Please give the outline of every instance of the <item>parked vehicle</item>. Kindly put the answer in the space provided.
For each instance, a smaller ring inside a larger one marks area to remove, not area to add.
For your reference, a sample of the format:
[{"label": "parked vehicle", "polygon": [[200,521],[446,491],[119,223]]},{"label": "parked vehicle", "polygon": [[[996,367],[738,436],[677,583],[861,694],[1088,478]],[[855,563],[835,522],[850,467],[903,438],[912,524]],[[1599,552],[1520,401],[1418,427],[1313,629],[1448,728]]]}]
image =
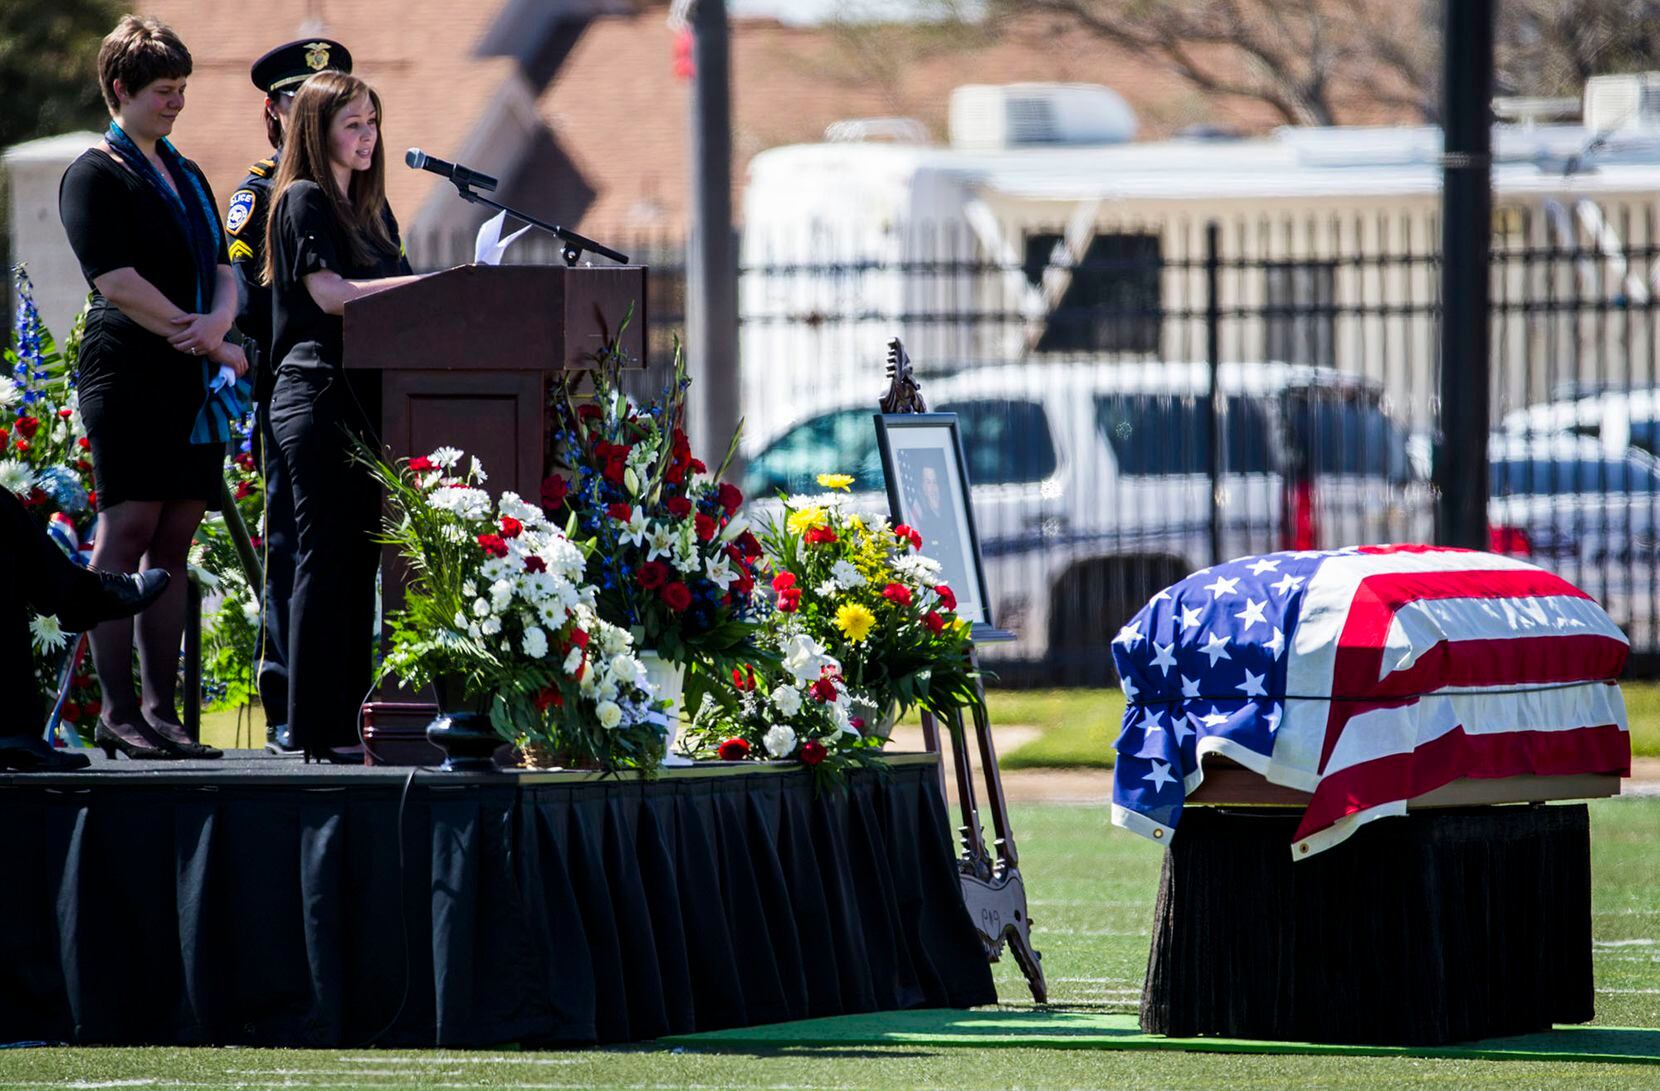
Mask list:
[{"label": "parked vehicle", "polygon": [[1502,432],[1511,435],[1534,435],[1571,434],[1597,440],[1610,456],[1618,457],[1627,447],[1635,448],[1650,455],[1660,456],[1660,388],[1643,388],[1605,390],[1528,406],[1506,414],[1502,422]]},{"label": "parked vehicle", "polygon": [[[999,672],[1096,683],[1110,677],[1109,641],[1120,625],[1158,589],[1212,562],[1208,367],[1193,363],[987,366],[924,384],[930,408],[958,414],[995,623],[1018,634],[1014,643],[985,649]],[[1223,557],[1281,548],[1411,539],[1428,533],[1428,499],[1407,458],[1404,434],[1375,385],[1328,369],[1274,363],[1221,366],[1223,470],[1216,488]],[[849,397],[797,423],[750,437],[746,492],[766,514],[765,498],[780,492],[815,492],[817,474],[844,471],[857,477],[857,506],[886,512],[885,488],[873,422],[874,399]]]}]

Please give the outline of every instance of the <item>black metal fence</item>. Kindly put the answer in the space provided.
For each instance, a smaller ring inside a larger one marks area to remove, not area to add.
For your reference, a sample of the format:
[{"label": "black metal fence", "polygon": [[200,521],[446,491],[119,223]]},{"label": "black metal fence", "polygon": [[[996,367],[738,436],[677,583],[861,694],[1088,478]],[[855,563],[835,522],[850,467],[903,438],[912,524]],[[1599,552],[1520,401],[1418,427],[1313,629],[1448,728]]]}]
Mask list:
[{"label": "black metal fence", "polygon": [[[1280,549],[1434,538],[1429,468],[1435,446],[1440,368],[1437,352],[1438,225],[1433,194],[1361,214],[1265,213],[1216,221],[1176,215],[1083,223],[1037,218],[901,227],[859,240],[816,234],[743,240],[739,290],[748,495],[815,489],[819,472],[852,472],[877,505],[884,485],[869,416],[882,387],[886,340],[901,336],[922,374],[930,405],[959,413],[995,622],[1020,638],[991,652],[1003,677],[1099,683],[1109,676],[1108,644],[1121,622],[1162,585],[1220,558]],[[1492,545],[1554,569],[1600,599],[1630,635],[1640,670],[1660,667],[1660,371],[1660,245],[1651,204],[1605,205],[1550,197],[1495,204],[1489,505]],[[666,240],[631,240],[632,251],[652,266],[652,363],[663,360],[684,313],[683,257]],[[535,244],[514,260],[557,260],[556,249]]]}]

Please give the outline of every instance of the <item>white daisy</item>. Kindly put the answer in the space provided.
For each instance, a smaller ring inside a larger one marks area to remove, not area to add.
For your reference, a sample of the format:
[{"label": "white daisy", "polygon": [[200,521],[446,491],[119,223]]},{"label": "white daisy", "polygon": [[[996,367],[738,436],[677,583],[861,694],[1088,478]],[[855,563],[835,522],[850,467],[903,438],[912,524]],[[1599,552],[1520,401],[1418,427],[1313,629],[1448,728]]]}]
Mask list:
[{"label": "white daisy", "polygon": [[0,460],[0,486],[19,496],[25,496],[33,489],[35,480],[33,471],[25,462],[13,459]]},{"label": "white daisy", "polygon": [[29,623],[35,650],[44,652],[61,650],[67,643],[67,637],[55,615],[35,615]]}]

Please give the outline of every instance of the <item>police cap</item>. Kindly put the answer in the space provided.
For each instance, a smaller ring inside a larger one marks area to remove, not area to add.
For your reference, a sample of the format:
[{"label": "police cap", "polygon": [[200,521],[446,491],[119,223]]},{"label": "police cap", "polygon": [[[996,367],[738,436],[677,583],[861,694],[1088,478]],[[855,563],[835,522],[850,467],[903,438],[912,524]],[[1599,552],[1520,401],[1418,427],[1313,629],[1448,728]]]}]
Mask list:
[{"label": "police cap", "polygon": [[270,50],[253,63],[251,70],[252,82],[267,95],[296,90],[299,84],[316,72],[328,69],[349,73],[352,67],[351,53],[343,44],[326,38],[307,38],[287,43]]}]

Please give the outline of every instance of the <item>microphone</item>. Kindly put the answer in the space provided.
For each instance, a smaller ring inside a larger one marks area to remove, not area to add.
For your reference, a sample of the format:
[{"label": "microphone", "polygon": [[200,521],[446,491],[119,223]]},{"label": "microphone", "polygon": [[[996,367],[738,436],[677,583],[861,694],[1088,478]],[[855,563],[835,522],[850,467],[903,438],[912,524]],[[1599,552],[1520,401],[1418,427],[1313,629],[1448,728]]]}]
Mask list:
[{"label": "microphone", "polygon": [[459,187],[471,186],[484,191],[494,191],[498,184],[497,179],[463,166],[430,156],[418,148],[411,148],[406,151],[405,162],[410,168],[427,171],[449,179]]}]

